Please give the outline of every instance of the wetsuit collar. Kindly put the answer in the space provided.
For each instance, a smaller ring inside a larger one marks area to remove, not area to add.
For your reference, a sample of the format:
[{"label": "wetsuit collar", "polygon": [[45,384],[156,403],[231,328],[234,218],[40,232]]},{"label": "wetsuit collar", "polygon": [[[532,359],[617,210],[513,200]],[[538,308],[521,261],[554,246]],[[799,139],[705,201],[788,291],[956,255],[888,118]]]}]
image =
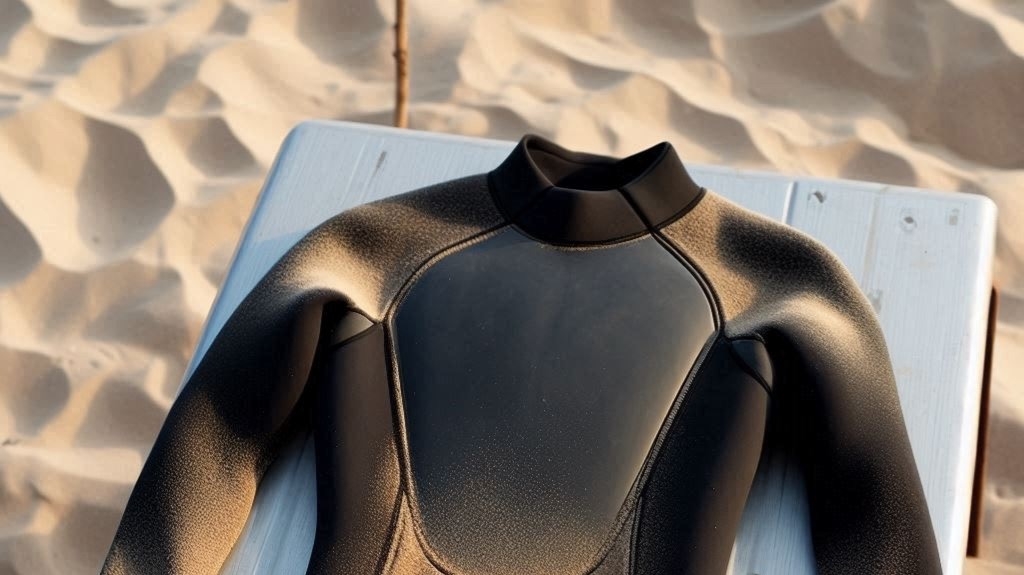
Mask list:
[{"label": "wetsuit collar", "polygon": [[637,236],[664,225],[684,215],[702,197],[703,189],[693,182],[671,144],[664,142],[622,159],[567,150],[537,135],[528,134],[524,136],[506,159],[488,175],[489,186],[498,206],[507,218],[530,235],[548,242],[560,244],[608,243]]}]

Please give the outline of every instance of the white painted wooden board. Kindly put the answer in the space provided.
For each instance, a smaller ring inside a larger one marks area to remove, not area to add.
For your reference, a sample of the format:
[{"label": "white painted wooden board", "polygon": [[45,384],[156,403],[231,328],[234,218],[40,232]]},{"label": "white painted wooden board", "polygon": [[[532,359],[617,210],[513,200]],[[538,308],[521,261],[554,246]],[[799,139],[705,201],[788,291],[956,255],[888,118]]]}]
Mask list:
[{"label": "white painted wooden board", "polygon": [[[807,232],[826,243],[851,270],[879,313],[895,369],[901,400],[947,575],[959,575],[965,550],[979,408],[981,374],[994,242],[995,206],[986,198],[846,181],[786,177],[782,175],[694,165],[688,167],[697,182],[742,205]],[[190,368],[190,374],[236,305],[284,252],[311,228],[337,212],[368,201],[449,179],[492,169],[508,154],[514,143],[336,122],[310,122],[299,125],[283,144],[238,247],[232,265],[209,316]],[[312,545],[315,522],[315,486],[311,440],[308,435],[294,442],[274,465],[261,486],[248,523],[223,573],[303,573]],[[735,575],[798,575],[814,573],[804,490],[799,473],[784,453],[770,454],[756,477],[734,551],[732,571]]]}]

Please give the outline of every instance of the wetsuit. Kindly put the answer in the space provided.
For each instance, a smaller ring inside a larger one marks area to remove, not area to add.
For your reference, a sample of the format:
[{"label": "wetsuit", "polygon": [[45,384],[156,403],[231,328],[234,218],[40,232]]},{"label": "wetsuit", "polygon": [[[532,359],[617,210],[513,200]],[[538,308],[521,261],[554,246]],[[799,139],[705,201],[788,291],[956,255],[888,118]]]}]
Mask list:
[{"label": "wetsuit", "polygon": [[766,437],[789,445],[803,462],[817,565],[822,574],[936,574],[941,571],[933,531],[900,408],[889,357],[874,312],[847,271],[827,249],[807,236],[748,211],[695,184],[667,142],[623,159],[570,152],[538,137],[526,136],[496,170],[391,197],[339,213],[309,233],[274,266],[232,314],[174,403],[132,493],[104,567],[104,573],[216,573],[245,524],[258,483],[285,440],[305,424],[314,428],[317,482],[317,532],[307,574],[723,574]]}]

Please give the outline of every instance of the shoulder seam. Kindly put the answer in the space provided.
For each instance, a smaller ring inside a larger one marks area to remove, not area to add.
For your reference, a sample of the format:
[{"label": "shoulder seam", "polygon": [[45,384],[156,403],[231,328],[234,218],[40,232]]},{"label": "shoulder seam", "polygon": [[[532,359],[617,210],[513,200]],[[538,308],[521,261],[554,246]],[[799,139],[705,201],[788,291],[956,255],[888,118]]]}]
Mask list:
[{"label": "shoulder seam", "polygon": [[659,229],[652,229],[651,234],[659,244],[693,274],[709,302],[712,312],[715,329],[724,333],[726,318],[721,300],[704,270],[689,257],[669,238],[663,235]]},{"label": "shoulder seam", "polygon": [[383,310],[381,323],[387,323],[390,316],[403,300],[417,279],[421,276],[431,267],[445,258],[471,245],[484,240],[491,236],[501,232],[503,228],[511,227],[508,221],[502,221],[500,223],[474,233],[435,252],[428,257],[410,273]]}]

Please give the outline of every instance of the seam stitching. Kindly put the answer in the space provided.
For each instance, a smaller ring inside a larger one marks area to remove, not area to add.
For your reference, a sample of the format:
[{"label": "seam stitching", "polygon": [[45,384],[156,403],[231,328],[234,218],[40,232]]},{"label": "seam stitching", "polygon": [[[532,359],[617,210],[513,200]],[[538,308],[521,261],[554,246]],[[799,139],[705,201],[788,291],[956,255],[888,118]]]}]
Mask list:
[{"label": "seam stitching", "polygon": [[653,231],[652,235],[664,249],[678,261],[693,275],[704,294],[712,311],[713,322],[717,330],[725,332],[725,316],[723,307],[716,291],[710,282],[705,272],[689,258],[669,239],[664,236],[658,231]]},{"label": "seam stitching", "polygon": [[375,568],[376,573],[384,573],[384,571],[397,555],[401,544],[401,531],[398,527],[401,515],[401,507],[404,495],[404,478],[400,477],[400,484],[393,505],[392,515],[389,526],[388,533],[387,542],[379,553]]},{"label": "seam stitching", "polygon": [[440,572],[445,575],[454,575],[452,571],[441,565],[421,529],[412,481],[411,459],[409,455],[397,348],[391,329],[395,314],[419,278],[438,262],[460,251],[497,235],[511,228],[506,220],[501,223],[476,233],[437,252],[417,267],[396,293],[382,315],[386,344],[388,380],[392,401],[393,433],[399,457],[399,464],[404,494],[409,507],[410,522],[413,533],[423,552],[425,558]]},{"label": "seam stitching", "polygon": [[724,332],[726,328],[726,317],[724,306],[707,273],[691,258],[686,254],[680,246],[662,233],[660,229],[652,232],[653,236],[659,239],[664,248],[672,254],[700,280],[699,282],[711,301],[714,312],[717,327]]},{"label": "seam stitching", "polygon": [[627,571],[628,575],[634,575],[636,569],[637,547],[638,543],[639,527],[642,521],[642,517],[644,506],[644,499],[642,495],[638,497],[636,505],[636,512],[630,536],[629,549],[629,556],[627,564]]},{"label": "seam stitching", "polygon": [[[699,364],[695,366],[684,385],[684,389],[680,391],[681,397],[677,399],[674,411],[663,424],[659,439],[652,451],[649,464],[640,496],[642,499],[648,487],[647,480],[661,462],[664,454],[664,444],[669,440],[669,435],[677,422],[683,419],[692,403],[689,399],[692,395],[690,389],[697,378],[703,367],[703,362],[720,343],[729,341],[719,331],[698,360]],[[640,545],[641,535],[638,523],[636,543]]]},{"label": "seam stitching", "polygon": [[[773,392],[772,388],[761,374],[752,366],[730,345],[729,348],[730,353],[737,361],[742,369],[757,381],[762,388],[768,393],[769,397],[773,397]],[[758,341],[756,338],[748,337],[739,337],[741,338],[729,339],[727,340],[730,344],[739,341],[747,340]]]},{"label": "seam stitching", "polygon": [[361,331],[338,342],[332,343],[322,350],[325,353],[332,353],[339,348],[356,341],[365,337],[376,327],[381,326],[380,322],[372,322],[374,323]]},{"label": "seam stitching", "polygon": [[724,327],[724,317],[718,297],[711,286],[710,282],[702,270],[687,258],[679,247],[674,244],[660,232],[660,228],[690,211],[704,197],[706,189],[702,187],[698,196],[689,203],[677,214],[669,218],[657,227],[653,226],[641,209],[633,200],[629,194],[620,188],[617,190],[647,227],[650,234],[674,257],[696,278],[712,309],[713,322],[717,330]]}]

